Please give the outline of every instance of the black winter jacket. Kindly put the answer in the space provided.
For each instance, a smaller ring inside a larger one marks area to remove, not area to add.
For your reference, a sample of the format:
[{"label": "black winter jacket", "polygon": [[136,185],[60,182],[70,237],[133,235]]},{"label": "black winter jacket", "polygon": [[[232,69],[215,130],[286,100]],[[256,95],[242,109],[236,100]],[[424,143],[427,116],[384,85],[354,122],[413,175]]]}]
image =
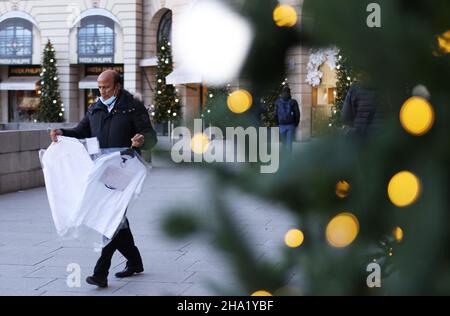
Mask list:
[{"label": "black winter jacket", "polygon": [[156,134],[150,121],[148,113],[144,105],[126,90],[122,90],[118,100],[113,110],[109,113],[106,106],[99,100],[90,106],[83,120],[74,129],[63,129],[63,135],[80,139],[97,137],[101,148],[118,148],[131,147],[132,143],[131,140],[137,133],[145,135],[145,147],[150,148],[157,144]]},{"label": "black winter jacket", "polygon": [[350,126],[356,134],[361,136],[368,135],[373,135],[379,133],[384,114],[383,108],[375,91],[360,85],[353,85],[349,90],[346,97],[341,115],[341,118],[344,124]]}]

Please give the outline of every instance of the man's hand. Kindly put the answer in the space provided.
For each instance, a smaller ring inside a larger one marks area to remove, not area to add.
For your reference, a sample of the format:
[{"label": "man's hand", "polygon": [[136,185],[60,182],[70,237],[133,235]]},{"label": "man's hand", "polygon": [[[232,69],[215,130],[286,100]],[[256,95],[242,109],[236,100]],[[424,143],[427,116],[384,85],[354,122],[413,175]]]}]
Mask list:
[{"label": "man's hand", "polygon": [[62,136],[63,134],[62,130],[58,129],[52,129],[50,133],[50,137],[53,142],[58,142],[57,136]]},{"label": "man's hand", "polygon": [[145,138],[144,139],[144,135],[140,134],[137,134],[131,139],[132,143],[132,147],[139,148],[143,146]]}]

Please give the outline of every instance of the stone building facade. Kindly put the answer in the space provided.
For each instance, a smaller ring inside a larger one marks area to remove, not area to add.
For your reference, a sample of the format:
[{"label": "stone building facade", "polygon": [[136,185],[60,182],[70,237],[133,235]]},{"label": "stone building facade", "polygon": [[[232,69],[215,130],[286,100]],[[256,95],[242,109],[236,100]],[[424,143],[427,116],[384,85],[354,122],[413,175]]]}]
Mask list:
[{"label": "stone building facade", "polygon": [[[65,109],[64,115],[67,122],[77,122],[82,118],[88,105],[98,94],[96,83],[96,77],[103,69],[113,67],[124,73],[125,89],[142,95],[145,105],[150,106],[153,101],[156,67],[156,44],[161,34],[176,36],[172,31],[182,13],[187,11],[194,0],[8,0],[0,2],[0,123],[30,120],[38,97],[35,85],[39,76],[38,68],[40,63],[44,46],[49,38],[55,46],[61,94]],[[312,89],[305,81],[309,52],[300,47],[292,50],[287,56],[286,65],[289,73],[288,78],[294,97],[301,101],[302,121],[297,137],[305,141],[311,137],[311,117]],[[204,85],[194,78],[176,83],[183,104],[186,119],[192,119],[199,111]],[[286,1],[300,8],[302,0]]]}]

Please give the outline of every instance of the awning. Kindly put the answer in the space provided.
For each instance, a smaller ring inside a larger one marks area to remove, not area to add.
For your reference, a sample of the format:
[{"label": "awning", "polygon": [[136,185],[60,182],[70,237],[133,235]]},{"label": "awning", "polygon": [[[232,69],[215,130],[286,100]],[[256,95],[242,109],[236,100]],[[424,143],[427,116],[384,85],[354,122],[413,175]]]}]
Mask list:
[{"label": "awning", "polygon": [[152,67],[157,66],[157,57],[154,57],[150,58],[142,59],[140,62],[140,67]]},{"label": "awning", "polygon": [[187,71],[186,69],[180,68],[175,68],[175,70],[170,74],[166,77],[166,83],[172,85],[190,84],[193,83],[202,83],[202,79],[201,75]]},{"label": "awning", "polygon": [[98,89],[98,87],[97,76],[87,76],[79,82],[79,89]]},{"label": "awning", "polygon": [[7,79],[0,82],[0,90],[15,90],[22,91],[27,90],[31,91],[36,89],[36,84],[40,79],[40,77],[11,77]]}]

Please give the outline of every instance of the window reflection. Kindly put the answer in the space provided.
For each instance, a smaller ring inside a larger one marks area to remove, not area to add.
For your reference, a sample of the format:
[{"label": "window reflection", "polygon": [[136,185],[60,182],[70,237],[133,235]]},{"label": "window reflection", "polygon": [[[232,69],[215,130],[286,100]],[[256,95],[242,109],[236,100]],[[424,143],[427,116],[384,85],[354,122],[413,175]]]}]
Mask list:
[{"label": "window reflection", "polygon": [[32,24],[28,21],[21,19],[13,18],[15,19],[9,19],[1,23],[0,24],[0,57],[5,57],[9,58],[14,57],[32,57]]},{"label": "window reflection", "polygon": [[9,91],[9,103],[8,101],[9,109],[9,122],[33,122],[37,117],[37,110],[39,105],[40,99],[38,93],[35,91]]},{"label": "window reflection", "polygon": [[169,42],[171,41],[172,25],[172,11],[168,11],[162,16],[158,29],[158,35],[157,37],[158,43],[164,39],[168,40]]},{"label": "window reflection", "polygon": [[91,56],[114,55],[114,23],[112,20],[98,16],[94,17],[87,17],[81,21],[81,26],[78,33],[78,52],[79,56]]}]

